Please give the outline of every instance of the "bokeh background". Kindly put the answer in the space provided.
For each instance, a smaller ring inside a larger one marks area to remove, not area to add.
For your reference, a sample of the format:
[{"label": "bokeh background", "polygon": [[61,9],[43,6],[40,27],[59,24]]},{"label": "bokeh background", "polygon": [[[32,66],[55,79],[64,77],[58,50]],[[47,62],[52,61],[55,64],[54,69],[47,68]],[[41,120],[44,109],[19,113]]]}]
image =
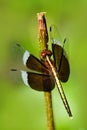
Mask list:
[{"label": "bokeh background", "polygon": [[12,72],[10,72],[10,69],[18,66],[20,68],[21,64],[19,66],[19,60],[15,59],[19,57],[20,53],[19,54],[18,50],[16,54],[14,50],[14,56],[12,60],[8,60],[13,56],[11,45],[17,42],[21,44],[23,47],[28,49],[32,53],[39,58],[39,46],[37,34],[37,28],[38,30],[37,21],[37,13],[43,11],[47,12],[46,16],[48,27],[53,24],[57,26],[63,39],[66,35],[69,39],[69,59],[71,68],[71,72],[69,80],[67,83],[63,84],[64,89],[70,105],[73,114],[73,118],[74,119],[70,120],[63,105],[56,87],[52,92],[53,102],[53,106],[55,125],[56,130],[87,130],[87,0],[52,0],[54,1],[46,0],[36,0],[32,1],[26,0],[0,0],[0,130],[20,130],[18,129],[25,130],[47,130],[46,113],[45,108],[44,93],[42,93],[35,91],[30,88],[26,87],[21,81],[20,74]]}]

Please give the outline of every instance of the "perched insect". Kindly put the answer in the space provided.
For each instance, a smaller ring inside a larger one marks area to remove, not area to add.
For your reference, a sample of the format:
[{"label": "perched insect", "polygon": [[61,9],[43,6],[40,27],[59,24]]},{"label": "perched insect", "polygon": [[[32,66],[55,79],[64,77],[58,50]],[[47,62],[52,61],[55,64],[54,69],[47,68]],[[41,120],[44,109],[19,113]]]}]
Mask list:
[{"label": "perched insect", "polygon": [[[72,115],[68,102],[64,93],[64,91],[62,87],[61,82],[66,82],[68,80],[70,72],[70,69],[68,60],[65,54],[64,48],[61,46],[60,42],[58,42],[54,39],[52,39],[52,51],[51,51],[47,49],[42,51],[41,54],[41,60],[40,60],[33,55],[28,51],[26,50],[23,55],[23,64],[30,70],[28,71],[21,70],[21,72],[22,78],[25,84],[25,85],[29,86],[33,89],[40,91],[50,91],[55,88],[55,84],[56,82],[57,86],[59,92],[64,105],[69,115],[69,117],[72,117]],[[53,60],[52,61],[51,56],[53,56]],[[17,71],[14,69],[12,69],[12,71]],[[66,40],[65,38],[64,42],[64,44]],[[18,43],[17,45],[20,47],[20,46]]]}]

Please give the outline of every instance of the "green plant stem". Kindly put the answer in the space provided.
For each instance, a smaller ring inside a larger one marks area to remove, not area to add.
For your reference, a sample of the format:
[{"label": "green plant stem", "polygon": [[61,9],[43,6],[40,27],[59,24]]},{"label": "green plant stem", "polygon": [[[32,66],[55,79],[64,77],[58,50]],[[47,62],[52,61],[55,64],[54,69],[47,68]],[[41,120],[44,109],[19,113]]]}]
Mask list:
[{"label": "green plant stem", "polygon": [[55,130],[54,125],[53,111],[52,104],[52,97],[51,92],[44,92],[45,100],[46,106],[47,120],[47,124],[48,130]]},{"label": "green plant stem", "polygon": [[[39,41],[40,49],[41,53],[42,51],[48,49],[48,43],[47,45],[48,41],[48,35],[46,23],[45,14],[44,12],[41,12],[37,14],[38,20],[38,35]],[[47,126],[48,130],[55,130],[54,125],[53,111],[52,104],[52,100],[51,91],[47,92],[44,92],[46,108],[47,120]]]}]

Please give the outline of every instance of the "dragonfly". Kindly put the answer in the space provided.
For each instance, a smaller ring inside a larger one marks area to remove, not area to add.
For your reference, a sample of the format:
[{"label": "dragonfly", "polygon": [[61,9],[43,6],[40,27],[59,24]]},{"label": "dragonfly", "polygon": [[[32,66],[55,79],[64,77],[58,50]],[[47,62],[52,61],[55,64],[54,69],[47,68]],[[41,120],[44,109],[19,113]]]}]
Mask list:
[{"label": "dragonfly", "polygon": [[[28,70],[27,71],[23,70],[19,71],[21,72],[21,76],[23,81],[25,85],[29,86],[33,89],[39,91],[50,91],[54,89],[56,84],[57,87],[62,100],[66,110],[70,118],[71,116],[72,118],[72,114],[66,97],[62,86],[61,82],[67,82],[69,77],[70,72],[70,68],[68,58],[67,59],[66,54],[63,46],[57,40],[53,39],[52,40],[52,51],[48,49],[43,50],[40,55],[43,58],[39,59],[28,51],[29,50],[25,50],[24,54],[23,55],[23,62],[24,66],[26,66]],[[64,39],[64,45],[66,40],[67,39]],[[12,69],[12,71],[15,71],[15,69]],[[18,43],[17,45],[20,47],[20,46]]]}]

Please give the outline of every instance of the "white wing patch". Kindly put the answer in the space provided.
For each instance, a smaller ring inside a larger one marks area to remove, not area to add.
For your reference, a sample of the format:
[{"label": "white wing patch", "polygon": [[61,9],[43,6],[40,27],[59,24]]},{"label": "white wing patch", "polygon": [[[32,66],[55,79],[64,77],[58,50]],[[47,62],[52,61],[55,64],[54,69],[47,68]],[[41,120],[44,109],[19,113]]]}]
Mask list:
[{"label": "white wing patch", "polygon": [[21,73],[22,79],[25,85],[29,86],[28,81],[28,75],[26,71],[21,71]]},{"label": "white wing patch", "polygon": [[26,65],[26,63],[30,55],[30,54],[27,50],[24,52],[23,59],[23,64]]},{"label": "white wing patch", "polygon": [[52,39],[52,41],[53,43],[58,45],[61,46],[62,46],[61,42],[55,39]]}]

